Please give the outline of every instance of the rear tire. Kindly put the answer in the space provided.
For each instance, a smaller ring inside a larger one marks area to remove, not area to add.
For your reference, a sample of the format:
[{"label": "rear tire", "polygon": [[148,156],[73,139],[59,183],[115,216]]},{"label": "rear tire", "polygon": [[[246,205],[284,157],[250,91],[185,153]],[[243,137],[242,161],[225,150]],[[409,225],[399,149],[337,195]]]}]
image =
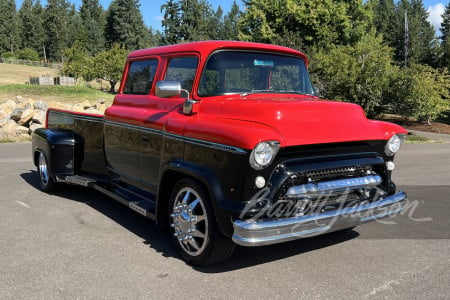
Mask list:
[{"label": "rear tire", "polygon": [[224,260],[229,257],[233,253],[235,246],[231,239],[224,236],[219,230],[208,194],[203,187],[191,179],[186,178],[179,181],[174,188],[169,204],[169,217],[171,225],[171,232],[174,243],[183,259],[190,265],[204,266],[211,265]]},{"label": "rear tire", "polygon": [[37,171],[39,178],[39,182],[41,190],[45,192],[50,192],[54,190],[56,186],[54,180],[50,175],[50,170],[48,164],[47,159],[44,153],[43,152],[39,152],[37,167]]}]

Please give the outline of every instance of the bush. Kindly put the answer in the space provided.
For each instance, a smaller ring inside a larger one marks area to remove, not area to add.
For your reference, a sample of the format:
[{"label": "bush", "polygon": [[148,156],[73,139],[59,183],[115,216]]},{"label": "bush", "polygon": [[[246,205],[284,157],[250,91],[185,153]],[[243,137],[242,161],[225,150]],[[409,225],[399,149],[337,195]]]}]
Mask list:
[{"label": "bush", "polygon": [[38,61],[40,60],[38,52],[36,50],[29,48],[25,48],[17,52],[16,55],[18,59],[33,61]]},{"label": "bush", "polygon": [[410,68],[402,69],[390,86],[387,99],[389,107],[391,107],[392,111],[404,117],[412,117],[420,121],[426,121],[429,123],[450,109],[450,75],[446,69],[442,70],[435,69],[429,66],[416,64],[411,66]]}]

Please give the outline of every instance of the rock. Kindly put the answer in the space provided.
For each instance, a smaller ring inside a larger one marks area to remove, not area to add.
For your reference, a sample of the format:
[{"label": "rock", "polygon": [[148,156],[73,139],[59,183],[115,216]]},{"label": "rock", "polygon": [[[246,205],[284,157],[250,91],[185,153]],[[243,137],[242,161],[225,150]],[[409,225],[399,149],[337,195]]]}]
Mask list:
[{"label": "rock", "polygon": [[10,119],[8,118],[10,117],[8,117],[0,119],[0,128],[3,128],[7,123]]},{"label": "rock", "polygon": [[31,133],[35,131],[35,130],[39,128],[43,128],[44,126],[41,124],[34,123],[30,125],[30,129],[29,127]]},{"label": "rock", "polygon": [[92,114],[96,114],[100,115],[103,113],[98,110],[94,108],[90,108],[86,110],[85,109],[84,113]]},{"label": "rock", "polygon": [[85,109],[87,109],[91,107],[93,107],[88,100],[86,100],[78,104],[77,105],[81,106]]},{"label": "rock", "polygon": [[20,120],[17,122],[19,126],[25,125],[29,123],[32,119],[34,115],[35,111],[33,107],[33,106],[30,105],[29,107],[24,110],[20,119]]},{"label": "rock", "polygon": [[1,108],[6,115],[9,116],[17,107],[16,103],[14,101],[10,100],[9,100],[5,103],[1,104]]},{"label": "rock", "polygon": [[101,99],[97,101],[96,104],[106,104],[106,100],[102,99]]},{"label": "rock", "polygon": [[16,101],[14,102],[19,103],[24,102],[24,98],[22,96],[18,95],[17,97],[16,95]]},{"label": "rock", "polygon": [[12,120],[8,120],[8,122],[2,127],[3,133],[4,134],[6,138],[12,138],[17,137],[16,130],[17,126],[16,122]]},{"label": "rock", "polygon": [[8,117],[9,116],[5,113],[4,112],[2,108],[0,106],[0,120]]},{"label": "rock", "polygon": [[19,126],[15,128],[17,129],[15,130],[17,135],[20,136],[29,135],[29,130],[31,130],[27,127],[23,126]]},{"label": "rock", "polygon": [[17,108],[11,113],[10,118],[11,119],[17,122],[18,121],[21,119],[23,114],[25,110],[25,108]]},{"label": "rock", "polygon": [[101,112],[101,114],[104,114],[105,110],[106,110],[107,106],[108,105],[104,104],[97,103],[95,107],[97,110]]},{"label": "rock", "polygon": [[40,124],[44,125],[45,124],[46,116],[46,111],[40,110],[35,110],[35,112],[32,118],[32,122],[36,124]]},{"label": "rock", "polygon": [[48,107],[51,108],[66,110],[70,110],[71,109],[70,106],[56,101],[52,101],[48,103]]},{"label": "rock", "polygon": [[33,105],[36,110],[40,110],[45,111],[48,109],[48,104],[44,102],[40,101],[39,102],[35,102]]},{"label": "rock", "polygon": [[78,105],[74,105],[71,110],[75,112],[84,112],[85,109],[84,108],[82,105],[76,104]]}]

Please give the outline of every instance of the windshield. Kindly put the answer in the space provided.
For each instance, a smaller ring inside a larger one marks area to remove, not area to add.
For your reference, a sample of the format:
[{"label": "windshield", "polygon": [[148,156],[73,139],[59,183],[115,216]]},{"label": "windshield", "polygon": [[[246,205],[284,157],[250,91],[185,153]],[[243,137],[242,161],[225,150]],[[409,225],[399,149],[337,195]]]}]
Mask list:
[{"label": "windshield", "polygon": [[254,93],[282,93],[314,95],[314,90],[312,85],[303,59],[296,57],[279,55],[268,53],[233,51],[221,51],[213,54],[208,60],[203,71],[198,92],[199,96],[213,96],[235,94],[242,94],[246,95]]}]

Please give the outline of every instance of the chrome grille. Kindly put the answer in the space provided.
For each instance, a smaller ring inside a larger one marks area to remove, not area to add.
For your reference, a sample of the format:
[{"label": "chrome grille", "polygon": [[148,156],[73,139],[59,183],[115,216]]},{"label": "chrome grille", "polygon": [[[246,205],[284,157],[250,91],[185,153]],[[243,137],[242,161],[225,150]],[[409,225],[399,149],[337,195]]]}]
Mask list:
[{"label": "chrome grille", "polygon": [[352,166],[337,168],[318,170],[313,170],[305,172],[305,176],[313,181],[319,181],[324,179],[328,179],[326,180],[342,177],[350,177],[359,176],[372,171],[372,166],[362,166]]}]

